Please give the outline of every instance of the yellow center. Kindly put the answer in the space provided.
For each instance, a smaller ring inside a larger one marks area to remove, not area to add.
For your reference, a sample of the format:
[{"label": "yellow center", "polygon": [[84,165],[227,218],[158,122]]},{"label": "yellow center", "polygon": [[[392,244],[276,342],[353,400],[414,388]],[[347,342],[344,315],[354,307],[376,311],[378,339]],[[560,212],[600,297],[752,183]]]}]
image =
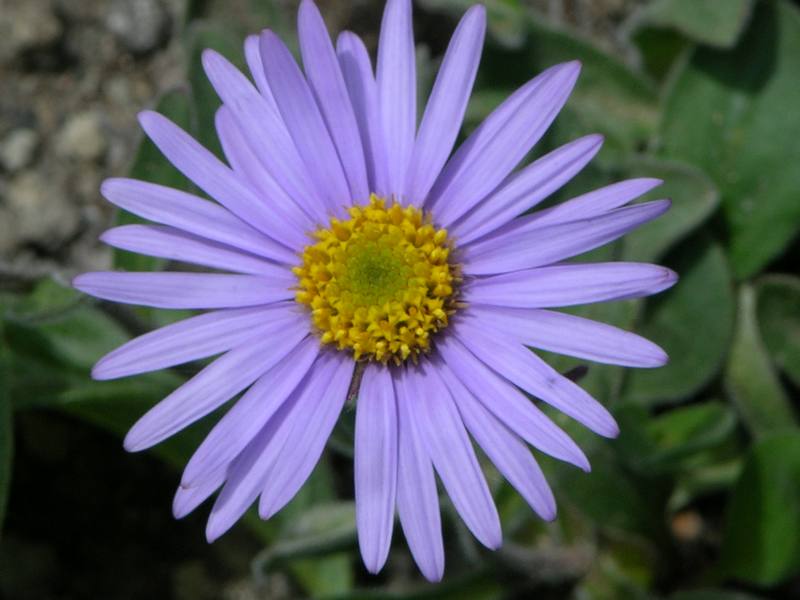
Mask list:
[{"label": "yellow center", "polygon": [[318,230],[313,235],[317,242],[305,248],[302,255],[303,264],[293,270],[299,280],[296,301],[310,308],[312,319],[323,343],[334,344],[341,350],[352,350],[356,359],[364,358],[385,362],[392,361],[398,364],[410,357],[414,360],[430,348],[431,335],[446,326],[455,306],[454,289],[460,281],[457,268],[450,264],[450,248],[446,229],[435,228],[419,209],[386,202],[373,194],[368,205],[349,208],[350,220],[332,219],[330,227]]}]

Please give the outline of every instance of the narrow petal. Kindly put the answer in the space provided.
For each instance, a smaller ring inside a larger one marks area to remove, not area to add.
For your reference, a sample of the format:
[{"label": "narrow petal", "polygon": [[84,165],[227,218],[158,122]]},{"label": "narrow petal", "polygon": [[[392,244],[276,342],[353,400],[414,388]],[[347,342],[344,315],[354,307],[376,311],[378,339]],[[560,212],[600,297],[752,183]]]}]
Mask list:
[{"label": "narrow petal", "polygon": [[669,269],[652,264],[621,262],[567,264],[543,267],[481,278],[469,283],[464,292],[464,299],[471,304],[484,304],[509,307],[528,308],[558,307],[643,297],[657,293],[672,286],[677,280],[677,275]]},{"label": "narrow petal", "polygon": [[477,72],[485,36],[486,24],[486,10],[481,4],[469,9],[460,22],[451,40],[443,60],[419,129],[407,177],[406,186],[410,203],[419,207],[423,205],[427,195],[450,155],[461,127]]},{"label": "narrow petal", "polygon": [[308,373],[319,353],[319,341],[313,336],[308,336],[286,355],[282,360],[266,373],[244,394],[215,426],[195,452],[185,467],[182,479],[182,485],[189,487],[196,485],[211,472],[222,470],[234,460],[255,437],[289,397]]},{"label": "narrow petal", "polygon": [[362,558],[368,571],[372,573],[379,573],[387,558],[391,543],[394,520],[397,480],[398,446],[398,421],[396,401],[390,372],[387,368],[371,364],[365,370],[358,397],[356,417],[354,469],[355,479],[356,518],[359,544]]},{"label": "narrow petal", "polygon": [[503,541],[499,517],[489,489],[458,411],[449,390],[442,382],[436,371],[438,364],[429,364],[416,370],[409,371],[410,385],[416,388],[413,409],[413,415],[435,468],[457,511],[475,537],[489,549],[498,549]]},{"label": "narrow petal", "polygon": [[281,241],[288,246],[295,249],[302,248],[308,242],[307,233],[315,228],[310,212],[305,212],[280,186],[261,161],[259,153],[251,148],[244,132],[249,127],[240,127],[228,106],[222,106],[216,113],[215,125],[222,148],[229,163],[244,185],[250,188],[261,203],[269,204],[272,214],[272,218],[284,228]]},{"label": "narrow petal", "polygon": [[414,145],[417,115],[416,59],[412,25],[412,8],[410,0],[388,0],[385,7],[381,28],[378,52],[377,75],[378,95],[388,162],[389,191],[400,199],[405,197],[404,185]]},{"label": "narrow petal", "polygon": [[325,389],[318,397],[306,396],[298,407],[292,430],[285,444],[280,450],[270,471],[259,504],[259,515],[266,520],[285,506],[296,494],[310,475],[320,458],[347,398],[347,393],[353,374],[354,364],[352,358],[340,352],[333,354],[331,359],[335,364],[335,368],[325,383]]},{"label": "narrow petal", "polygon": [[254,330],[254,335],[249,341],[227,353],[213,362],[159,403],[138,420],[125,437],[125,448],[131,452],[144,450],[166,439],[214,410],[248,387],[279,361],[307,335],[307,325],[304,321],[287,322],[267,332]]},{"label": "narrow petal", "polygon": [[665,213],[670,208],[670,201],[660,200],[617,209],[602,215],[560,224],[537,226],[532,222],[526,227],[504,234],[499,233],[502,229],[478,242],[466,246],[463,250],[464,272],[471,275],[485,275],[515,271],[555,263],[610,243],[641,225],[652,220]]},{"label": "narrow petal", "polygon": [[[266,86],[267,94],[259,93],[237,68],[215,51],[208,49],[202,53],[202,63],[207,76],[224,104],[224,108],[232,115],[253,156],[252,160],[263,165],[270,175],[298,205],[302,207],[311,215],[316,215],[314,209],[325,204],[314,188],[308,171],[281,116],[274,98],[267,84],[257,36],[252,36],[259,56],[257,67],[261,67],[260,76]],[[252,54],[253,41],[249,41],[246,46]]]},{"label": "narrow petal", "polygon": [[362,40],[352,32],[342,32],[337,41],[337,53],[358,124],[365,156],[370,189],[383,197],[390,193],[388,178],[386,149],[379,109],[378,90],[368,52]]},{"label": "narrow petal", "polygon": [[557,426],[516,388],[509,382],[500,376],[483,363],[455,338],[449,338],[437,346],[447,366],[476,398],[505,425],[527,442],[546,454],[577,466],[585,471],[589,471],[589,464],[585,455],[572,439]]},{"label": "narrow petal", "polygon": [[297,257],[293,252],[252,227],[219,205],[181,191],[147,182],[120,178],[106,179],[101,186],[101,192],[105,198],[119,207],[143,218],[174,227],[203,238],[229,245],[251,253],[284,263],[297,264]]},{"label": "narrow petal", "polygon": [[474,397],[447,365],[441,365],[439,372],[451,392],[466,426],[478,444],[501,473],[543,519],[552,520],[556,515],[555,499],[541,469],[522,440],[513,433]]},{"label": "narrow petal", "polygon": [[225,471],[220,471],[213,474],[197,486],[187,487],[179,486],[173,501],[173,514],[176,519],[181,519],[193,511],[223,485],[225,478]]},{"label": "narrow petal", "polygon": [[295,294],[290,290],[297,283],[291,272],[282,278],[244,275],[164,272],[92,272],[80,275],[73,280],[73,287],[95,297],[116,302],[170,309],[198,309],[231,308],[260,305],[291,299]]},{"label": "narrow petal", "polygon": [[442,223],[462,245],[477,239],[495,230],[536,205],[569,181],[589,163],[599,150],[603,141],[602,135],[590,135],[567,144],[545,155],[514,175],[455,224],[451,227],[449,223]]},{"label": "narrow petal", "polygon": [[259,91],[264,99],[277,114],[278,112],[277,105],[266,78],[261,55],[259,37],[258,35],[249,35],[246,39],[244,47],[246,61],[249,69]]},{"label": "narrow petal", "polygon": [[284,278],[289,271],[284,267],[228,246],[189,234],[172,227],[153,225],[126,225],[109,229],[99,237],[105,243],[111,246],[132,252],[152,256],[239,273],[258,275],[269,277]]},{"label": "narrow petal", "polygon": [[337,353],[325,352],[319,355],[305,380],[295,390],[247,447],[228,468],[228,481],[216,500],[207,525],[206,535],[210,542],[216,539],[231,527],[254,502],[270,478],[270,473],[280,454],[281,450],[290,438],[297,424],[307,417],[310,404],[319,403],[321,398],[326,397],[327,386],[339,365]]},{"label": "narrow petal", "polygon": [[335,147],[310,88],[289,50],[273,32],[267,30],[262,33],[260,41],[266,75],[285,123],[320,195],[326,199],[329,211],[333,214],[342,214],[342,206],[348,204],[350,190]]},{"label": "narrow petal", "polygon": [[369,189],[363,148],[356,119],[338,59],[321,14],[312,0],[303,0],[300,6],[298,17],[298,30],[301,52],[306,75],[329,130],[349,184],[351,197],[356,202],[366,202],[369,198]]},{"label": "narrow petal", "polygon": [[466,141],[448,163],[436,183],[427,202],[430,208],[435,207],[437,219],[441,222],[451,222],[464,214],[499,185],[543,135],[566,101],[577,79],[580,68],[579,62],[570,62],[552,67],[524,86],[497,108]]},{"label": "narrow petal", "polygon": [[398,418],[398,449],[397,509],[402,528],[410,550],[420,570],[429,581],[436,582],[442,579],[444,568],[444,554],[439,503],[433,466],[412,412],[415,399],[415,391],[409,384],[406,369],[395,371],[395,392],[397,396]]},{"label": "narrow petal", "polygon": [[535,222],[537,226],[550,225],[595,217],[621,207],[655,188],[663,183],[661,179],[647,178],[638,178],[615,183],[584,194],[518,220],[518,227],[524,228],[530,226]]},{"label": "narrow petal", "polygon": [[558,373],[532,352],[509,336],[505,339],[496,335],[496,330],[488,331],[478,327],[472,321],[459,323],[459,340],[479,359],[497,373],[530,394],[544,401],[598,434],[607,437],[615,437],[620,432],[614,419],[605,407],[575,383]]},{"label": "narrow petal", "polygon": [[286,235],[289,230],[271,211],[269,203],[260,200],[250,188],[242,183],[233,172],[206,149],[179,127],[158,113],[147,111],[139,114],[140,123],[149,137],[173,165],[208,194],[246,222],[272,238],[292,248],[293,238]]},{"label": "narrow petal", "polygon": [[99,360],[91,372],[94,379],[108,380],[167,368],[222,353],[240,345],[252,336],[253,330],[266,324],[283,321],[293,316],[286,304],[276,304],[265,307],[221,310],[200,315],[179,321],[138,337],[124,344]]},{"label": "narrow petal", "polygon": [[527,345],[557,353],[608,364],[644,368],[662,367],[669,360],[666,354],[659,346],[640,336],[607,324],[568,314],[546,310],[474,306],[469,309],[481,324],[491,327]]}]

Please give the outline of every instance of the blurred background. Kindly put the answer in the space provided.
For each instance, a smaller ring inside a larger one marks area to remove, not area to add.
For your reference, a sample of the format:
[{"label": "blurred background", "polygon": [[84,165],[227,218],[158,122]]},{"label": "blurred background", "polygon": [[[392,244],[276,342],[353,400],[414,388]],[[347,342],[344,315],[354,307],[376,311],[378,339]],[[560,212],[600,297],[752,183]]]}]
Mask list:
[{"label": "blurred background", "polygon": [[[352,498],[352,406],[346,411],[312,479],[289,507],[265,524],[252,513],[218,543],[207,545],[203,535],[208,506],[179,522],[169,512],[181,466],[218,414],[150,452],[131,456],[123,451],[120,438],[136,418],[200,367],[100,383],[89,380],[89,367],[123,340],[186,315],[124,308],[85,299],[68,288],[71,276],[88,269],[160,270],[174,265],[103,248],[96,238],[108,225],[133,219],[113,211],[97,192],[102,178],[125,174],[188,189],[189,185],[141,136],[134,117],[142,108],[158,108],[218,152],[212,121],[218,102],[198,63],[202,48],[213,47],[241,66],[243,36],[269,26],[294,45],[295,0],[0,0],[0,537],[0,599],[178,600],[319,598],[354,599],[613,599],[726,600],[800,598],[800,273],[800,5],[789,0],[488,0],[489,35],[466,125],[467,133],[510,92],[550,64],[577,58],[583,62],[582,77],[566,108],[534,155],[592,131],[607,136],[602,154],[553,201],[629,176],[657,176],[666,183],[649,197],[671,197],[675,205],[667,216],[588,258],[657,261],[680,272],[680,285],[653,300],[596,305],[579,313],[635,330],[664,346],[673,360],[663,369],[645,372],[590,365],[581,383],[613,410],[623,429],[619,440],[601,440],[554,414],[584,448],[594,467],[591,475],[540,457],[559,502],[559,519],[543,524],[487,464],[504,527],[505,547],[495,554],[481,549],[443,501],[448,568],[442,585],[428,585],[418,575],[398,528],[388,565],[377,578],[365,573],[356,550]],[[471,0],[417,0],[415,16],[421,96],[425,98],[457,18]],[[375,49],[383,2],[318,0],[331,30],[354,29]],[[548,356],[564,373],[580,364]]]}]

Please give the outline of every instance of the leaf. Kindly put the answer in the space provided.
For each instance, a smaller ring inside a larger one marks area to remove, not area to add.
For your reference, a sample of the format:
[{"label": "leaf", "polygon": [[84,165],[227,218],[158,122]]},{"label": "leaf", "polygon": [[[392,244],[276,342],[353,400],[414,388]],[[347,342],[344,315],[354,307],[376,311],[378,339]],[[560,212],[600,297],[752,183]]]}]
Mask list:
[{"label": "leaf", "polygon": [[731,337],[734,315],[734,302],[727,262],[720,246],[705,236],[698,236],[680,247],[665,260],[666,264],[674,269],[681,278],[675,287],[652,300],[649,304],[638,332],[663,347],[671,359],[666,366],[656,369],[630,370],[623,396],[629,400],[649,405],[682,400],[707,384],[722,367]]},{"label": "leaf", "polygon": [[747,24],[753,10],[754,0],[727,0],[723,2],[716,0],[656,0],[644,6],[636,18],[638,27],[646,26],[668,28],[676,30],[694,41],[723,48],[730,48],[735,44]]},{"label": "leaf", "polygon": [[706,589],[704,590],[681,591],[669,596],[669,600],[760,600],[760,597],[736,591]]},{"label": "leaf", "polygon": [[10,351],[6,342],[2,321],[0,321],[0,533],[1,535],[10,490],[13,459],[13,426],[11,400],[9,387],[11,374],[10,369]]},{"label": "leaf", "polygon": [[[129,177],[187,191],[193,191],[193,185],[166,159],[149,139],[145,137],[141,141],[129,173]],[[191,130],[191,106],[188,95],[183,90],[173,90],[165,93],[156,105],[156,111],[166,116],[184,129]],[[156,270],[164,264],[163,260],[114,248],[113,253],[113,264],[115,268],[131,271],[145,271]],[[147,222],[139,217],[120,209],[114,221],[119,225]]]},{"label": "leaf", "polygon": [[789,401],[769,360],[758,330],[756,319],[755,292],[750,285],[743,285],[740,290],[737,329],[729,358],[725,376],[725,387],[739,411],[746,426],[757,436],[763,436],[774,431],[797,425]]},{"label": "leaf", "polygon": [[740,478],[733,492],[727,515],[721,562],[723,571],[729,576],[762,586],[775,585],[800,572],[800,451],[800,432],[778,434],[764,439],[751,449]]},{"label": "leaf", "polygon": [[705,170],[718,185],[722,196],[724,218],[729,231],[730,258],[735,275],[742,279],[757,273],[770,261],[781,254],[800,228],[800,204],[797,200],[797,191],[800,187],[800,170],[786,166],[800,164],[800,145],[796,143],[800,130],[800,87],[797,76],[800,71],[800,15],[794,6],[781,0],[774,2],[758,2],[751,27],[733,51],[697,48],[668,93],[661,130],[664,155],[685,160]]},{"label": "leaf", "polygon": [[654,262],[659,259],[678,242],[706,221],[716,209],[719,203],[719,194],[715,185],[705,173],[690,165],[675,161],[667,161],[651,157],[640,157],[626,161],[624,165],[625,177],[655,177],[664,180],[663,184],[645,196],[640,201],[652,200],[658,198],[669,198],[673,203],[668,213],[628,234],[624,239],[623,259],[646,262]]},{"label": "leaf", "polygon": [[189,30],[186,44],[189,63],[188,76],[192,91],[192,99],[198,125],[196,133],[197,140],[205,147],[221,158],[223,154],[215,127],[215,113],[221,105],[221,101],[208,80],[203,69],[201,58],[203,50],[210,48],[218,52],[239,68],[244,68],[242,40],[226,28],[204,21],[196,21]]},{"label": "leaf", "polygon": [[759,282],[756,288],[758,322],[765,346],[776,364],[796,385],[800,387],[800,310],[800,278],[789,276],[775,275],[766,277]]}]

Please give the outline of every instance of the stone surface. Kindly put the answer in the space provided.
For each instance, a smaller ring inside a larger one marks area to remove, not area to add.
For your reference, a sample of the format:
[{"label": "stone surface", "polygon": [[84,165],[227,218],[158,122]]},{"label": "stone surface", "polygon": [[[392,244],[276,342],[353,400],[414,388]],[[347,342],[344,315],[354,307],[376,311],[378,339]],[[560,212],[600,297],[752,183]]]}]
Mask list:
[{"label": "stone surface", "polygon": [[87,161],[98,161],[103,158],[107,147],[107,140],[103,128],[101,117],[97,112],[88,111],[71,116],[58,134],[56,141],[56,150],[59,155],[65,158],[70,158]]},{"label": "stone surface", "polygon": [[109,9],[106,19],[106,24],[109,29],[130,52],[137,54],[143,54],[153,51],[162,45],[168,36],[170,27],[170,16],[162,3],[158,0],[112,0],[109,5]]},{"label": "stone surface", "polygon": [[47,47],[56,43],[61,37],[63,33],[62,24],[55,14],[53,5],[50,0],[0,0],[0,63],[6,63],[18,60],[23,53]]},{"label": "stone surface", "polygon": [[48,249],[55,249],[59,247],[78,231],[80,220],[79,214],[60,190],[56,188],[35,171],[26,171],[15,177],[7,188],[7,206],[14,226],[13,235],[18,243],[35,244]]},{"label": "stone surface", "polygon": [[23,169],[31,164],[39,144],[39,135],[35,130],[28,128],[20,128],[12,131],[0,141],[0,167],[8,172],[16,172]]}]

